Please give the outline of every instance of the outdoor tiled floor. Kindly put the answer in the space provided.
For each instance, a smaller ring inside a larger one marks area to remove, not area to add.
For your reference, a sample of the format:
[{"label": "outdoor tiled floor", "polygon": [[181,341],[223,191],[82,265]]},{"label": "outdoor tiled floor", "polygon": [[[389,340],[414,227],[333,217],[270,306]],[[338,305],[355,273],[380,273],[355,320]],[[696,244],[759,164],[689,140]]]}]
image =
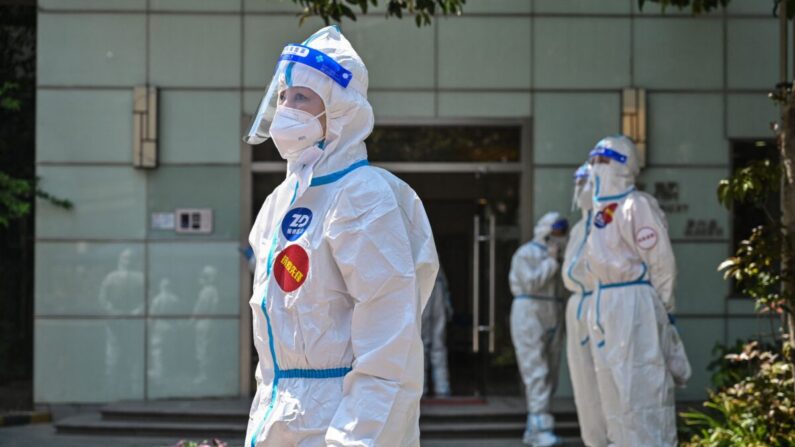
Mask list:
[{"label": "outdoor tiled floor", "polygon": [[[95,437],[56,435],[53,426],[49,424],[35,424],[26,426],[0,428],[0,447],[160,447],[173,446],[178,440],[176,439],[139,438],[119,437]],[[430,440],[421,442],[423,447],[524,447],[519,440]],[[242,447],[243,441],[238,442],[229,442],[229,447]],[[570,443],[565,446],[574,447],[581,447],[580,443]]]}]

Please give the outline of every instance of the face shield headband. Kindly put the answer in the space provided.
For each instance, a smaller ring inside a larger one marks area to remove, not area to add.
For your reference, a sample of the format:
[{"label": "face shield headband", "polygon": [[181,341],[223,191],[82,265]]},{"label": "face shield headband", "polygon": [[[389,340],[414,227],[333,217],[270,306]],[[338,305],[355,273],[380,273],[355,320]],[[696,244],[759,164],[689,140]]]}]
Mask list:
[{"label": "face shield headband", "polygon": [[609,158],[618,162],[622,164],[626,164],[628,157],[622,154],[607,147],[600,145],[598,145],[589,153],[589,157],[594,158],[592,157],[603,156]]},{"label": "face shield headband", "polygon": [[270,138],[270,128],[277,107],[280,87],[284,88],[292,86],[292,72],[294,65],[298,63],[316,70],[331,79],[342,88],[347,88],[352,79],[352,73],[343,67],[329,56],[322,52],[301,44],[289,44],[284,48],[278,61],[274,75],[254,117],[247,133],[243,138],[244,142],[251,145],[260,144]]}]

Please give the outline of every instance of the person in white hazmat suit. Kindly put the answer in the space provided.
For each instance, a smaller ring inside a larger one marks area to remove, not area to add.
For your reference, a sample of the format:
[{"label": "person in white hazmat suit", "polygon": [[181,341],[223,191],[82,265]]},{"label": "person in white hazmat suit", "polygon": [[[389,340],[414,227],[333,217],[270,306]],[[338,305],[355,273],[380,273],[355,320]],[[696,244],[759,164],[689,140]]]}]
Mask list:
[{"label": "person in white hazmat suit", "polygon": [[446,397],[451,395],[447,360],[446,335],[446,325],[452,316],[453,311],[449,291],[447,279],[442,268],[440,267],[431,296],[422,314],[422,337],[425,350],[425,382],[422,394],[427,394],[429,387],[427,386],[428,370],[430,369],[434,393],[438,397]]},{"label": "person in white hazmat suit", "polygon": [[257,390],[251,406],[245,446],[419,446],[419,405],[423,382],[423,348],[420,333],[420,317],[436,278],[438,261],[431,229],[421,201],[409,186],[383,169],[368,166],[364,141],[373,128],[373,111],[367,100],[368,75],[365,65],[337,27],[324,27],[302,44],[287,44],[280,57],[274,78],[243,141],[256,145],[271,137],[287,165],[286,179],[266,198],[248,238],[256,259],[253,295],[250,302],[253,313],[253,339],[260,359],[256,368]]},{"label": "person in white hazmat suit", "polygon": [[510,321],[511,336],[519,368],[525,387],[528,412],[527,426],[523,438],[525,444],[533,446],[545,446],[558,445],[561,441],[554,433],[554,419],[550,410],[550,401],[556,385],[563,332],[562,324],[562,299],[558,297],[557,276],[568,224],[556,211],[544,215],[535,226],[533,240],[519,247],[512,259],[509,276],[510,288],[514,297],[511,308]]},{"label": "person in white hazmat suit", "polygon": [[594,213],[584,254],[589,272],[597,283],[588,327],[594,362],[599,395],[607,425],[607,438],[620,447],[653,446],[674,446],[677,442],[674,390],[675,381],[682,383],[689,377],[690,369],[684,350],[667,314],[674,311],[674,285],[676,265],[664,215],[654,198],[635,189],[634,182],[639,170],[636,148],[629,138],[622,136],[603,138],[590,153],[594,193],[593,199]]},{"label": "person in white hazmat suit", "polygon": [[590,182],[590,165],[586,163],[575,171],[574,182],[573,208],[581,210],[582,217],[571,229],[565,252],[562,270],[562,276],[565,287],[573,293],[567,303],[565,316],[566,332],[566,352],[582,440],[587,447],[604,447],[608,445],[606,424],[600,401],[598,389],[595,385],[594,361],[591,352],[592,345],[588,330],[588,316],[592,310],[594,283],[585,266],[584,253],[592,219],[592,182]]}]

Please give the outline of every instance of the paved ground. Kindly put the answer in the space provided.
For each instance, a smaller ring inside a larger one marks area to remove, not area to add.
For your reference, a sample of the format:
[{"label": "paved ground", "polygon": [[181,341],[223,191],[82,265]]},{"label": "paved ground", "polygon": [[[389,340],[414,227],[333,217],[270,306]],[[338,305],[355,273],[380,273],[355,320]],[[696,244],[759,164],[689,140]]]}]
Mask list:
[{"label": "paved ground", "polygon": [[[35,424],[25,426],[0,428],[0,447],[172,447],[179,439],[112,437],[75,436],[56,435],[52,424]],[[422,447],[523,447],[522,443],[518,440],[429,440],[422,442]],[[236,443],[230,442],[229,447],[242,447],[242,440]],[[570,447],[582,446],[578,443],[565,444]]]},{"label": "paved ground", "polygon": [[[24,426],[0,428],[0,447],[133,447],[158,447],[173,446],[179,439],[174,439],[114,437],[75,436],[57,435],[52,424],[33,424]],[[235,447],[242,446],[242,442],[236,445],[232,444],[228,447]]]}]

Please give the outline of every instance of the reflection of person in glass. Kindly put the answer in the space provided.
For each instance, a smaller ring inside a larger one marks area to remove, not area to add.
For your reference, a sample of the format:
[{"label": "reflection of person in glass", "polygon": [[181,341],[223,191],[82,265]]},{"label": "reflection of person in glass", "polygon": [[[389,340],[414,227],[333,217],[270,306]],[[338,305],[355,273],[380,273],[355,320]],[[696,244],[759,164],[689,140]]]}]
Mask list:
[{"label": "reflection of person in glass", "polygon": [[[149,375],[162,381],[166,379],[164,372],[172,370],[166,363],[173,362],[175,356],[168,352],[173,343],[168,342],[175,329],[173,321],[158,318],[153,319],[151,341],[151,363],[149,369]],[[171,283],[168,278],[164,278],[160,281],[158,294],[152,300],[151,314],[156,316],[171,315],[176,314],[179,299],[171,290]]]},{"label": "reflection of person in glass", "polygon": [[447,279],[442,269],[440,267],[432,293],[422,315],[422,326],[421,333],[425,351],[425,371],[424,394],[428,392],[428,372],[430,368],[435,396],[445,397],[451,394],[448,375],[446,340],[446,325],[453,313],[448,286]]},{"label": "reflection of person in glass", "polygon": [[[142,309],[143,285],[143,272],[132,270],[132,250],[124,249],[119,255],[117,269],[109,273],[103,280],[101,284],[98,300],[103,309],[110,315],[135,315],[140,313]],[[132,394],[132,386],[136,383],[134,369],[121,364],[123,356],[120,338],[111,325],[114,322],[110,321],[106,323],[106,338],[105,371],[108,390],[113,390],[121,396]]]},{"label": "reflection of person in glass", "polygon": [[201,287],[196,304],[194,308],[193,315],[197,317],[195,321],[196,345],[196,354],[198,370],[198,374],[195,380],[197,384],[204,383],[207,379],[207,374],[210,370],[211,364],[212,322],[210,319],[202,318],[215,313],[219,304],[219,294],[215,282],[217,274],[217,268],[210,266],[205,266],[202,271],[199,277],[199,283]]},{"label": "reflection of person in glass", "polygon": [[132,258],[132,250],[126,249],[120,253],[118,260],[117,269],[109,273],[102,282],[99,295],[99,301],[104,310],[111,314],[139,314],[142,310],[143,282],[143,272],[131,270]]}]

